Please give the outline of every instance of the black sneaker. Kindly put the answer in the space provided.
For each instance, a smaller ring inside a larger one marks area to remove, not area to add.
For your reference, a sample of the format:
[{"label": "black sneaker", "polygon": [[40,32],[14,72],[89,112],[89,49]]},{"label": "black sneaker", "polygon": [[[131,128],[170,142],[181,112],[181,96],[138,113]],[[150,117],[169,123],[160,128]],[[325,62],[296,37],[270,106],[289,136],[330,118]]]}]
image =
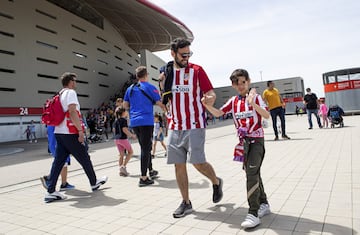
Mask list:
[{"label": "black sneaker", "polygon": [[213,185],[213,203],[217,203],[220,202],[223,196],[223,192],[222,190],[223,184],[223,180],[221,178],[217,177],[219,181],[219,185]]},{"label": "black sneaker", "polygon": [[278,141],[279,139],[279,137],[277,135],[274,139],[274,141]]},{"label": "black sneaker", "polygon": [[193,209],[192,211],[192,205],[190,201],[189,200],[189,204],[185,204],[187,203],[184,201],[183,201],[178,208],[177,208],[173,214],[174,219],[175,218],[179,218],[183,217],[187,214],[188,214],[192,213]]},{"label": "black sneaker", "polygon": [[154,184],[154,181],[151,179],[147,178],[146,180],[140,179],[139,182],[139,187],[142,187]]},{"label": "black sneaker", "polygon": [[158,175],[158,171],[154,170],[153,170],[149,172],[150,177],[153,178],[157,177]]},{"label": "black sneaker", "polygon": [[48,181],[48,176],[45,175],[45,176],[40,177],[40,181],[41,181],[43,187],[47,190],[48,189],[49,181],[48,183],[49,179]]},{"label": "black sneaker", "polygon": [[289,140],[291,138],[286,135],[282,135],[282,138],[285,139]]}]

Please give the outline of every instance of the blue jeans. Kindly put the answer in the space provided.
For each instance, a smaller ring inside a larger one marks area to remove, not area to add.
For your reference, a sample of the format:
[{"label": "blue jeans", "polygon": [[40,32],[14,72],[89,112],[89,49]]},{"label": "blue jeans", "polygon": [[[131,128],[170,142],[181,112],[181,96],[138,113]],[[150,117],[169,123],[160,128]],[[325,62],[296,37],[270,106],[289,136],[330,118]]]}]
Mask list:
[{"label": "blue jeans", "polygon": [[308,109],[306,110],[307,112],[308,118],[309,128],[313,128],[313,126],[311,114],[314,114],[317,120],[317,121],[319,128],[322,128],[321,121],[320,123],[320,118],[318,114],[318,109]]},{"label": "blue jeans", "polygon": [[89,180],[91,186],[96,185],[96,175],[89,155],[87,151],[87,147],[78,141],[78,134],[55,134],[56,142],[57,143],[56,148],[54,161],[51,169],[49,183],[48,188],[48,192],[51,193],[55,191],[56,183],[63,167],[69,154],[72,154],[75,158],[80,164],[84,170]]},{"label": "blue jeans", "polygon": [[281,122],[281,126],[282,136],[284,136],[286,135],[285,128],[285,111],[281,106],[270,110],[270,114],[272,119],[272,123],[275,136],[278,137],[277,120],[277,116],[279,116]]}]

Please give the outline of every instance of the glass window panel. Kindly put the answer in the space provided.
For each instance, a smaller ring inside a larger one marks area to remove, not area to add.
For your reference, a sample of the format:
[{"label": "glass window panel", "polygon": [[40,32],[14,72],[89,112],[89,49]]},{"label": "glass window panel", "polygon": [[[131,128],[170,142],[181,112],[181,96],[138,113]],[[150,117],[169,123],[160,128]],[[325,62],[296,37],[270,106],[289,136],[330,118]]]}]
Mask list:
[{"label": "glass window panel", "polygon": [[348,75],[339,75],[338,74],[337,79],[338,82],[347,81],[349,80]]},{"label": "glass window panel", "polygon": [[328,79],[329,83],[335,83],[336,82],[335,77],[336,76],[330,75],[332,76],[328,76]]},{"label": "glass window panel", "polygon": [[350,76],[350,80],[360,80],[360,73],[355,73],[357,74],[352,74],[348,75]]}]

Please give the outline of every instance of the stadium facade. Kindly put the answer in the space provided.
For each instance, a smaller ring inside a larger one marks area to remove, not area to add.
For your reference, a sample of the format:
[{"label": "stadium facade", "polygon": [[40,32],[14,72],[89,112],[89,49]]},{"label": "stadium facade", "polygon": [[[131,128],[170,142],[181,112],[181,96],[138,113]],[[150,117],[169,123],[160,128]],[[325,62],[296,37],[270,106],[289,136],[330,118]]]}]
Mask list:
[{"label": "stadium facade", "polygon": [[38,137],[46,137],[44,126],[40,122],[40,115],[44,101],[62,88],[58,77],[66,71],[78,73],[77,91],[79,100],[83,111],[91,110],[98,107],[119,92],[121,88],[127,82],[137,66],[146,65],[153,81],[159,76],[158,68],[165,63],[151,52],[169,49],[170,42],[177,37],[184,37],[192,41],[194,35],[183,23],[160,8],[148,1],[142,0],[46,0],[1,0],[0,6],[0,142],[25,139],[24,131],[31,120],[35,120]]}]

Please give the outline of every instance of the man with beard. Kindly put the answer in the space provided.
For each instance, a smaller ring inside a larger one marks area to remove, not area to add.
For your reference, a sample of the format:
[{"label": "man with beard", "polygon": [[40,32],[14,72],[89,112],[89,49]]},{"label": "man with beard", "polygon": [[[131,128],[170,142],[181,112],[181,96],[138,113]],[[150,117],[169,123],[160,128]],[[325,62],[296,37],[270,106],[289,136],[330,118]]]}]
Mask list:
[{"label": "man with beard", "polygon": [[189,63],[189,59],[192,54],[190,50],[190,43],[187,39],[177,38],[171,43],[171,55],[174,60],[170,62],[159,71],[162,71],[159,78],[161,89],[163,92],[163,102],[165,105],[169,103],[171,115],[169,126],[168,143],[168,164],[174,164],[177,183],[182,196],[182,202],[173,214],[173,218],[180,218],[192,212],[192,205],[189,198],[189,185],[186,164],[189,155],[189,161],[195,168],[212,182],[213,188],[213,202],[216,203],[220,201],[223,195],[222,188],[223,183],[222,179],[217,176],[212,166],[206,161],[204,148],[205,142],[205,129],[206,125],[205,114],[205,107],[201,104],[201,99],[204,95],[208,97],[209,103],[214,104],[216,97],[212,85],[207,75],[201,66],[195,64]]}]

